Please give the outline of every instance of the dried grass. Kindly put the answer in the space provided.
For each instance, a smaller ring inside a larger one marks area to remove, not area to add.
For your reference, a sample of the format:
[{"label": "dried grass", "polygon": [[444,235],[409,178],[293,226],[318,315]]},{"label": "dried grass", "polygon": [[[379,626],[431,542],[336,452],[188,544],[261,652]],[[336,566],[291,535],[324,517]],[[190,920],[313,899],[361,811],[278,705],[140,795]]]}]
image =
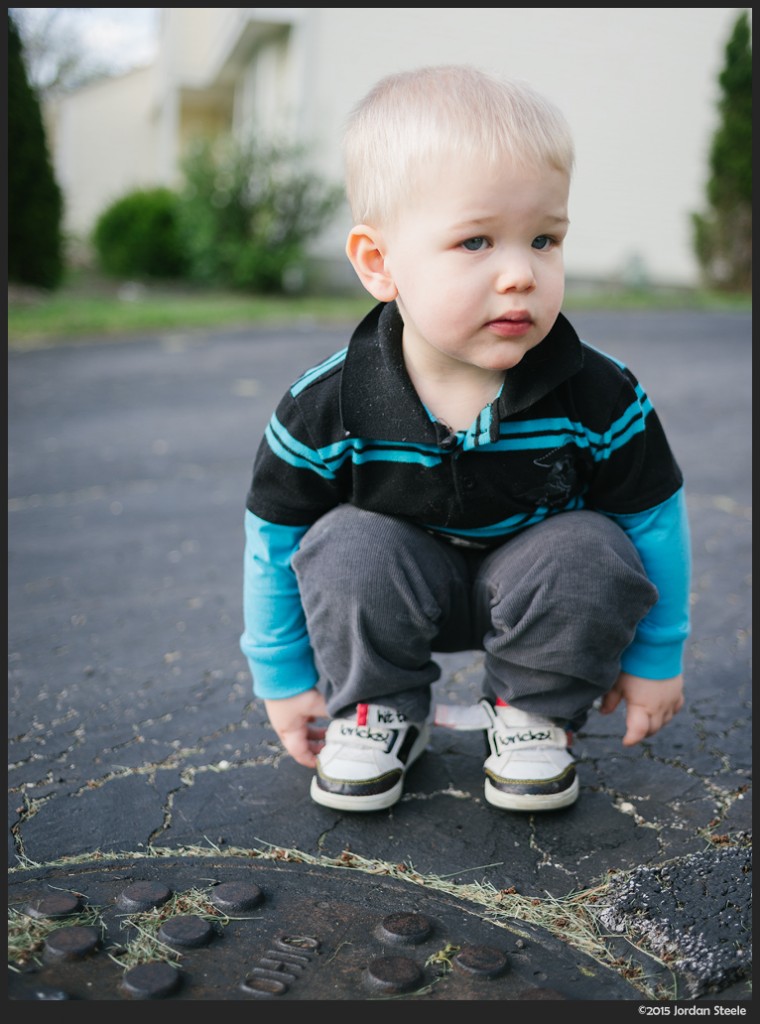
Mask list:
[{"label": "dried grass", "polygon": [[[633,952],[643,952],[648,960],[667,966],[626,936],[608,934],[601,926],[595,907],[602,904],[611,887],[609,883],[560,897],[526,897],[511,889],[498,889],[486,880],[464,884],[452,882],[449,876],[419,873],[410,862],[395,863],[364,857],[346,850],[336,857],[314,856],[296,849],[277,846],[255,839],[262,846],[253,848],[227,847],[222,849],[207,839],[205,846],[149,847],[143,851],[117,854],[98,853],[64,858],[44,866],[50,868],[126,860],[188,857],[256,860],[309,865],[385,877],[452,897],[464,904],[461,908],[492,924],[530,939],[529,932],[520,932],[519,923],[542,929],[602,966],[620,973],[648,999],[675,999],[675,981],[671,991],[662,991],[662,980],[652,982],[632,956],[625,960],[611,946],[609,940],[613,939],[618,950],[621,938],[627,940]],[[124,916],[123,927],[130,927],[136,936],[110,955],[124,969],[157,959],[176,963],[182,956],[157,938],[163,921],[176,914],[195,914],[213,922],[221,930],[231,920],[217,909],[209,898],[210,888],[177,893],[158,909]],[[47,934],[61,923],[39,921],[11,909],[9,913],[9,961],[20,965],[37,955]],[[96,909],[70,919],[71,923],[95,923],[100,919]],[[443,974],[455,948],[442,950],[436,963]],[[28,861],[9,872],[42,866]],[[616,873],[616,885],[622,875]]]}]

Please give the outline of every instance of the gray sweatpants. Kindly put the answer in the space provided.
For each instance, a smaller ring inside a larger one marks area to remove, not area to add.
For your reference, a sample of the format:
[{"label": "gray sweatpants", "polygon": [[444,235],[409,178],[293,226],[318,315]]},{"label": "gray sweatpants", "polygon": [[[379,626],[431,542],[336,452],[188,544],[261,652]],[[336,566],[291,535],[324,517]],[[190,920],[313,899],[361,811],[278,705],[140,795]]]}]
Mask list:
[{"label": "gray sweatpants", "polygon": [[328,710],[333,717],[358,702],[381,703],[420,721],[430,710],[431,684],[440,677],[440,667],[432,658],[433,652],[485,651],[483,696],[502,699],[523,710],[543,715],[576,729],[582,725],[594,700],[610,689],[619,674],[621,655],[633,638],[637,625],[658,598],[632,543],[612,520],[591,511],[564,512],[526,530],[492,550],[461,548],[403,520],[341,504],[309,528],[293,560]]}]

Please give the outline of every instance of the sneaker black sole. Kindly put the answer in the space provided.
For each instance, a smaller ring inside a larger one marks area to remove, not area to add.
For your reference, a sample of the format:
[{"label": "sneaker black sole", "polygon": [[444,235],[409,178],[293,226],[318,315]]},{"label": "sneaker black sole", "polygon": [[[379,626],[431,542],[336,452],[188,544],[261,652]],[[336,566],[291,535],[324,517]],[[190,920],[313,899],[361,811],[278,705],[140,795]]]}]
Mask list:
[{"label": "sneaker black sole", "polygon": [[316,803],[329,808],[348,811],[360,811],[364,812],[385,809],[397,803],[403,792],[403,774],[396,783],[389,788],[382,791],[373,793],[341,792],[334,789],[326,789],[321,786],[318,776],[312,777],[310,792],[311,797]]},{"label": "sneaker black sole", "polygon": [[490,778],[486,778],[484,789],[485,798],[488,803],[501,809],[520,811],[537,811],[554,810],[569,806],[576,802],[579,794],[579,782],[573,768],[571,776],[572,781],[567,780],[569,784],[561,789],[553,791],[530,791],[529,784],[523,783],[519,784],[499,783]]}]

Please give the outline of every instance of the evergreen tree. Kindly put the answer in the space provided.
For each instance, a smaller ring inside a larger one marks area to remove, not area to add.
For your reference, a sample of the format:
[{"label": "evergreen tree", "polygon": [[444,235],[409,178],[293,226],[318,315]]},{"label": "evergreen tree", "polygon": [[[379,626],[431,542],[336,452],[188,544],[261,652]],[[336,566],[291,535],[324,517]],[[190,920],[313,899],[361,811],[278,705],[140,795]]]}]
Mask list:
[{"label": "evergreen tree", "polygon": [[7,51],[8,89],[8,274],[10,281],[52,289],[60,282],[63,272],[63,248],[61,228],[63,209],[62,193],[55,179],[48,148],[39,100],[28,81],[23,58],[23,47],[16,25],[9,14]]},{"label": "evergreen tree", "polygon": [[709,158],[710,177],[706,188],[707,212],[692,214],[695,252],[708,285],[731,291],[749,291],[751,286],[752,178],[751,134],[752,122],[752,67],[751,34],[748,12],[744,10],[737,20],[725,49],[724,67],[719,77],[721,95],[718,104],[720,122],[712,141]]}]

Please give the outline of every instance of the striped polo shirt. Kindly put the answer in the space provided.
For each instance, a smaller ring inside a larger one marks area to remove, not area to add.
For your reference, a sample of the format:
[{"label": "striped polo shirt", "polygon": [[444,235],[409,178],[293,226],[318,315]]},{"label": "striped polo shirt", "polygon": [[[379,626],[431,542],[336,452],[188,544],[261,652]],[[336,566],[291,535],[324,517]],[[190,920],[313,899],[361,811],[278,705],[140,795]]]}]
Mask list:
[{"label": "striped polo shirt", "polygon": [[660,595],[622,660],[625,670],[651,678],[667,678],[681,671],[683,645],[688,634],[689,542],[682,476],[657,415],[640,383],[624,364],[582,341],[562,314],[546,338],[506,374],[502,390],[465,431],[454,432],[430,414],[417,395],[405,367],[401,343],[403,324],[395,302],[377,305],[357,327],[347,346],[302,375],[280,400],[258,449],[247,499],[243,650],[249,660],[256,695],[266,698],[289,697],[316,684],[317,676],[290,558],[310,525],[341,502],[405,519],[452,543],[487,549],[554,514],[589,508],[613,518],[628,533]]}]

